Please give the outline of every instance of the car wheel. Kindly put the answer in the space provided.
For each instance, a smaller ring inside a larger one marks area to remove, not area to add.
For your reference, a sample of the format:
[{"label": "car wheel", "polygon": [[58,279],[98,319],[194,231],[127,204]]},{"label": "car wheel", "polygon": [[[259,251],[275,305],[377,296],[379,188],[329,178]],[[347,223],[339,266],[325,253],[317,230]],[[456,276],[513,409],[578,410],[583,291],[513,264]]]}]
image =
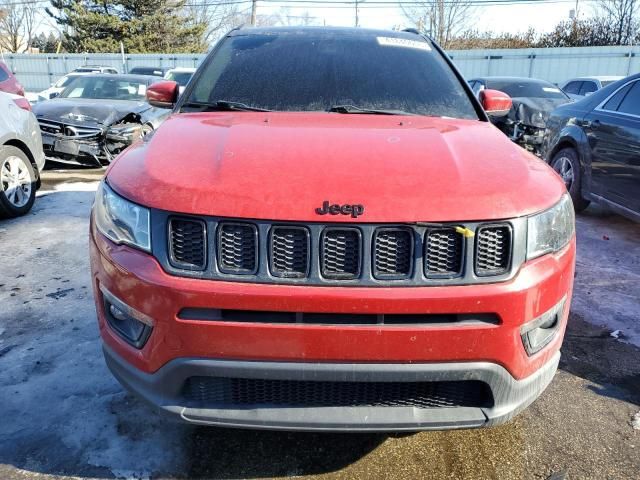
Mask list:
[{"label": "car wheel", "polygon": [[564,182],[573,202],[575,211],[579,212],[587,208],[591,201],[584,199],[581,193],[582,169],[577,153],[573,148],[565,148],[555,154],[551,163],[552,168],[559,174]]},{"label": "car wheel", "polygon": [[35,200],[36,192],[36,175],[30,161],[22,150],[12,146],[0,146],[0,218],[11,218],[26,214],[32,207]]}]

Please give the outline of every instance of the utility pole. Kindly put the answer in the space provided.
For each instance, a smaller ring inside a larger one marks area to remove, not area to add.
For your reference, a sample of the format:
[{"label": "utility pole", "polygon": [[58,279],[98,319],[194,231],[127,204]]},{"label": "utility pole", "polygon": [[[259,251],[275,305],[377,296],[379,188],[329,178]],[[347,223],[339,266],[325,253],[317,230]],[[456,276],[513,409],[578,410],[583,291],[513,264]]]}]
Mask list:
[{"label": "utility pole", "polygon": [[359,26],[359,22],[358,5],[358,0],[355,0],[355,27],[357,27]]},{"label": "utility pole", "polygon": [[252,0],[251,17],[251,25],[254,26],[256,25],[257,5],[257,0]]}]

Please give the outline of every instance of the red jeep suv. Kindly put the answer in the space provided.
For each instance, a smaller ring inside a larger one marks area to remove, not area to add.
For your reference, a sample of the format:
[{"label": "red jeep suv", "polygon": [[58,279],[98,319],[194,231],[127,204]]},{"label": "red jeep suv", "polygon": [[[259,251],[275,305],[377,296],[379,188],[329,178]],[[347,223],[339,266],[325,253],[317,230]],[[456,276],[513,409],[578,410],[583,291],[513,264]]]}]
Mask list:
[{"label": "red jeep suv", "polygon": [[107,365],[124,386],[152,404],[190,423],[238,427],[313,430],[413,430],[487,426],[506,421],[533,401],[551,381],[556,371],[571,298],[575,257],[574,212],[563,182],[546,164],[514,144],[488,121],[487,112],[508,110],[511,100],[501,92],[486,90],[479,102],[445,53],[432,40],[411,32],[316,28],[242,29],[230,32],[209,55],[178,99],[178,84],[164,81],[149,88],[147,95],[152,105],[173,108],[173,114],[159,129],[122,153],[111,165],[99,189],[92,214],[90,247],[93,285]]}]

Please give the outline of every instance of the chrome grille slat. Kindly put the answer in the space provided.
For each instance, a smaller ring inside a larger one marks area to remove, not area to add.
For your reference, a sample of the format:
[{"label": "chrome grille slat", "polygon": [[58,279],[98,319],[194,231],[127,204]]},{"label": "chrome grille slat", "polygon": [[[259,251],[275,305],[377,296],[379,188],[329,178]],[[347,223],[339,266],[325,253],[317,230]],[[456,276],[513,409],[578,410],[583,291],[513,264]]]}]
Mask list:
[{"label": "chrome grille slat", "polygon": [[462,272],[463,259],[464,237],[453,228],[435,228],[427,230],[425,244],[424,262],[425,264],[425,275],[429,278],[442,278],[459,276]]},{"label": "chrome grille slat", "polygon": [[225,273],[234,274],[253,274],[257,269],[257,254],[258,250],[257,239],[257,230],[254,224],[224,222],[219,225],[218,232],[218,261],[220,270]]},{"label": "chrome grille slat", "polygon": [[508,271],[510,266],[511,254],[511,229],[508,225],[500,224],[494,225],[484,225],[479,228],[477,234],[476,246],[475,267],[476,275],[481,276],[498,275]]},{"label": "chrome grille slat", "polygon": [[350,279],[354,279],[359,276],[361,267],[362,244],[360,231],[354,228],[349,228],[331,227],[324,229],[321,240],[321,273],[324,278],[345,280]]},{"label": "chrome grille slat", "polygon": [[307,229],[302,227],[284,227],[278,226],[272,228],[270,239],[270,269],[272,274],[277,277],[296,278],[303,278],[308,275],[310,246],[309,233]]},{"label": "chrome grille slat", "polygon": [[183,268],[191,270],[203,270],[206,266],[206,228],[204,223],[200,220],[196,220],[184,218],[173,218],[169,220],[170,261],[179,268]]},{"label": "chrome grille slat", "polygon": [[412,230],[405,228],[382,228],[375,231],[373,250],[374,275],[376,278],[397,279],[407,278],[411,275],[413,264],[413,249],[414,239]]}]

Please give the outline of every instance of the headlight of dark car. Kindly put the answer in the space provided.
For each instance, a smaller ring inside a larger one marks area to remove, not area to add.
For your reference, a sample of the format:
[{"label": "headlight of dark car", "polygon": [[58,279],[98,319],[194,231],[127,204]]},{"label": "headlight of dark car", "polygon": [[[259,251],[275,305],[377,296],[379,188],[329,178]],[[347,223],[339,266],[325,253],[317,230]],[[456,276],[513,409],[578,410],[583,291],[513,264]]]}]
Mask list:
[{"label": "headlight of dark car", "polygon": [[133,123],[135,124],[121,124],[110,127],[107,133],[109,140],[116,141],[124,142],[129,144],[142,137],[142,125]]},{"label": "headlight of dark car", "polygon": [[149,252],[151,248],[150,243],[150,214],[148,209],[128,201],[117,194],[103,181],[97,191],[94,206],[94,216],[97,229],[104,235],[115,243],[130,245]]},{"label": "headlight of dark car", "polygon": [[531,114],[530,120],[530,124],[538,128],[545,128],[546,126],[546,120],[544,115],[542,112],[538,111]]},{"label": "headlight of dark car", "polygon": [[547,253],[555,252],[559,250],[569,243],[573,235],[575,226],[575,216],[572,201],[568,194],[565,194],[559,202],[549,209],[528,218],[527,260],[529,260],[540,256]]}]

